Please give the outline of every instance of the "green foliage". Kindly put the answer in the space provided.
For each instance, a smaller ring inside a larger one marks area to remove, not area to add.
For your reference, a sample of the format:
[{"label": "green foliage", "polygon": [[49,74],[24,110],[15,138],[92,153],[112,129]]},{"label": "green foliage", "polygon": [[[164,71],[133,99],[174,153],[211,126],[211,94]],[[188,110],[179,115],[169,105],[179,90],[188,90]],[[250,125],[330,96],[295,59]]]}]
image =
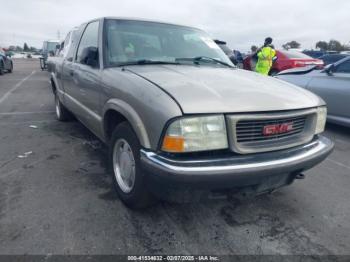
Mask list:
[{"label": "green foliage", "polygon": [[342,45],[339,41],[335,40],[330,40],[328,44],[328,49],[331,51],[342,51],[344,50]]},{"label": "green foliage", "polygon": [[27,43],[24,43],[23,50],[24,52],[28,52],[29,51],[29,47],[28,47]]},{"label": "green foliage", "polygon": [[36,52],[38,50],[34,47],[32,46],[29,48],[30,52]]},{"label": "green foliage", "polygon": [[338,40],[336,40],[333,39],[328,42],[324,41],[318,41],[316,44],[316,48],[318,48],[325,51],[335,51],[339,52],[342,51],[346,51],[350,49],[350,47],[346,45],[342,45]]},{"label": "green foliage", "polygon": [[285,43],[287,44],[282,45],[283,48],[287,50],[291,48],[300,48],[301,44],[294,40],[292,41]]},{"label": "green foliage", "polygon": [[322,50],[328,50],[328,43],[325,41],[318,41],[316,44],[316,48],[318,48]]}]

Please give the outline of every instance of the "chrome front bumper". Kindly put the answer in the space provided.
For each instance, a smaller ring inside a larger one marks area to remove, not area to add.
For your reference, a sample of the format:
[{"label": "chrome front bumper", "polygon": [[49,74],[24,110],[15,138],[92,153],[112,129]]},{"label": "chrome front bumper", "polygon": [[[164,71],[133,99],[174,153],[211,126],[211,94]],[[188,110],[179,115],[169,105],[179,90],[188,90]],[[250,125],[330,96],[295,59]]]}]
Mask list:
[{"label": "chrome front bumper", "polygon": [[146,150],[141,150],[141,157],[142,165],[150,176],[159,180],[167,182],[194,183],[205,183],[214,187],[218,183],[229,186],[242,186],[252,184],[258,184],[264,181],[264,177],[281,174],[297,174],[311,168],[321,162],[332,152],[334,145],[332,141],[327,138],[322,136],[318,136],[309,143],[304,145],[283,150],[271,152],[245,155],[238,155],[217,159],[210,158],[197,160],[179,160],[168,158]]}]

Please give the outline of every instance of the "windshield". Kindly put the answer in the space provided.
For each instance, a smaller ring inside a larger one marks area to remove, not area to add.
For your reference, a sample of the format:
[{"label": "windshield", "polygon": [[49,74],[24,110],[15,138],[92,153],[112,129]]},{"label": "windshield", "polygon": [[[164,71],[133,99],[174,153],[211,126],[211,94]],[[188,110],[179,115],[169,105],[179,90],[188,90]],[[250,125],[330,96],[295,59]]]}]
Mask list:
[{"label": "windshield", "polygon": [[226,55],[231,55],[233,52],[227,45],[219,44],[219,46]]},{"label": "windshield", "polygon": [[131,63],[142,60],[169,62],[169,63],[178,61],[177,58],[193,58],[203,56],[213,58],[232,65],[232,63],[218,46],[207,34],[200,30],[188,27],[161,23],[140,21],[124,20],[107,20],[105,29],[106,35],[105,61],[107,66],[117,66]]}]

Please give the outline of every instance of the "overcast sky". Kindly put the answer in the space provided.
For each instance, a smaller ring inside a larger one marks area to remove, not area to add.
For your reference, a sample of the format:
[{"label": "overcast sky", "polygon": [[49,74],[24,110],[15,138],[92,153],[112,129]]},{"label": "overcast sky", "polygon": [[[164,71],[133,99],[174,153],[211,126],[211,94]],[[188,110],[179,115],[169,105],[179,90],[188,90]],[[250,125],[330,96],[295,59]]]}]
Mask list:
[{"label": "overcast sky", "polygon": [[104,16],[138,17],[172,22],[190,25],[206,30],[214,38],[227,41],[232,48],[247,51],[252,44],[261,45],[266,36],[272,36],[277,47],[290,40],[295,40],[301,43],[303,48],[312,48],[317,40],[325,40],[336,39],[347,45],[350,41],[350,0],[344,0],[295,0],[289,1],[269,0],[145,0],[2,0],[0,7],[1,12],[0,19],[0,46],[6,46],[14,44],[22,46],[25,41],[28,45],[41,48],[43,40],[57,38],[59,30],[61,38],[73,27],[93,18]]}]

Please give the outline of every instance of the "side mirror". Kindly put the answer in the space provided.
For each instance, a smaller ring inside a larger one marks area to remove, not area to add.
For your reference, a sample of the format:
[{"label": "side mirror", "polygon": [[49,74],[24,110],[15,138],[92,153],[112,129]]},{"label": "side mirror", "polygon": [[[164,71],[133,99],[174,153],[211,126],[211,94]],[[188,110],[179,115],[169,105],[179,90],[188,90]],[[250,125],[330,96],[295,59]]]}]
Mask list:
[{"label": "side mirror", "polygon": [[332,76],[334,72],[335,68],[334,64],[330,64],[326,66],[322,72],[324,72],[328,74],[330,76]]},{"label": "side mirror", "polygon": [[87,47],[83,49],[80,59],[80,63],[88,65],[92,67],[97,67],[98,63],[98,48],[94,47]]}]

